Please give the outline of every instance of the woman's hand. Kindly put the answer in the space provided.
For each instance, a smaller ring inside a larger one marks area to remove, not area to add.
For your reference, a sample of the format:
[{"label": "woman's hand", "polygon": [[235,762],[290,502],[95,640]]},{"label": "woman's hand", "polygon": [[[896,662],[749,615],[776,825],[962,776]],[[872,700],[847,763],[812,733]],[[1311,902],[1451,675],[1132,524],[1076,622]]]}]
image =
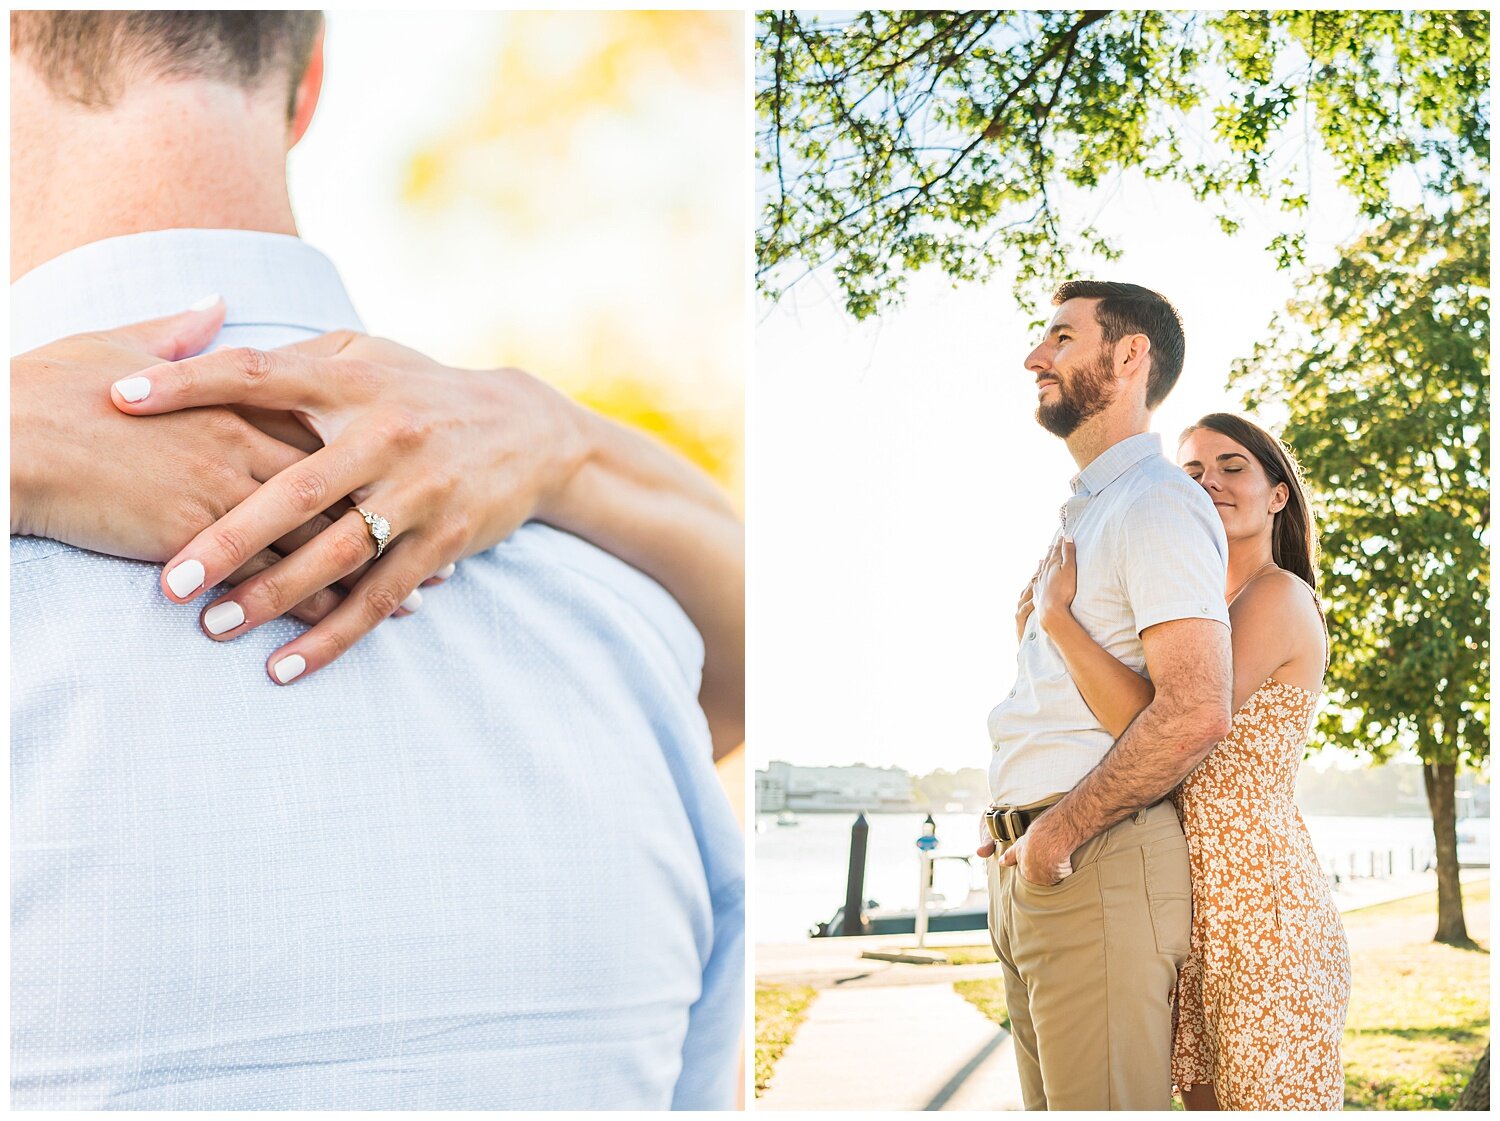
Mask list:
[{"label": "woman's hand", "polygon": [[[110,390],[116,409],[142,417],[226,404],[290,411],[326,445],[277,474],[170,557],[162,588],[176,602],[188,602],[290,530],[347,499],[390,523],[389,546],[341,604],[304,634],[271,655],[267,671],[281,684],[328,665],[386,617],[421,603],[417,587],[459,559],[499,543],[528,518],[541,517],[577,469],[585,453],[574,405],[518,369],[485,372],[452,370],[393,343],[346,331],[276,350],[231,349],[145,370]],[[376,555],[376,541],[362,515],[353,508],[337,512],[323,530],[282,561],[253,576],[203,612],[204,629],[220,641],[238,637],[366,566]]]},{"label": "woman's hand", "polygon": [[[224,305],[216,300],[211,306],[118,329],[70,336],[11,359],[11,533],[49,537],[78,547],[125,558],[161,563],[277,473],[306,457],[294,434],[279,428],[280,440],[227,407],[202,408],[141,422],[121,415],[104,397],[108,385],[162,361],[197,353],[215,336],[224,321]],[[270,566],[309,537],[313,531],[299,524],[218,577],[236,582]],[[298,609],[299,617],[314,617],[327,598]],[[316,444],[309,433],[294,422],[304,445]]]},{"label": "woman's hand", "polygon": [[1017,640],[1018,644],[1023,640],[1027,622],[1034,609],[1034,598],[1036,583],[1036,575],[1027,583],[1018,601],[1015,618]]},{"label": "woman's hand", "polygon": [[1077,590],[1077,573],[1075,545],[1071,539],[1064,537],[1056,542],[1043,562],[1034,584],[1033,600],[1041,628],[1053,635],[1059,627],[1075,622],[1070,609]]},{"label": "woman's hand", "polygon": [[520,370],[474,371],[450,369],[389,341],[337,332],[275,351],[229,350],[141,371],[132,386],[111,390],[116,409],[143,417],[219,404],[289,411],[327,445],[274,477],[171,557],[162,584],[170,599],[184,603],[297,523],[345,498],[389,521],[389,549],[371,566],[376,545],[363,517],[352,509],[284,559],[203,612],[204,629],[218,639],[237,637],[335,581],[368,567],[345,601],[307,632],[270,655],[266,669],[282,685],[327,665],[398,608],[415,609],[419,583],[451,574],[453,562],[500,542],[533,517],[583,538],[656,580],[676,599],[702,636],[705,650],[699,696],[718,758],[742,742],[744,722],[744,529],[737,516],[710,478],[653,440],[584,409]]}]

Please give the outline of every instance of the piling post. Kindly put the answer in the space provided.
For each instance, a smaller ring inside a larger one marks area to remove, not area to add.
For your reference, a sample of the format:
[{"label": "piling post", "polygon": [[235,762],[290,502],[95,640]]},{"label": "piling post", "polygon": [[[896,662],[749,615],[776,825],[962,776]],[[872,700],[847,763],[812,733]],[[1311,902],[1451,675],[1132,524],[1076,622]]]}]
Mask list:
[{"label": "piling post", "polygon": [[933,851],[937,848],[936,823],[929,813],[924,823],[923,831],[917,840],[919,855],[919,883],[917,909],[915,915],[915,933],[918,950],[924,948],[928,925],[928,908],[934,880]]},{"label": "piling post", "polygon": [[857,936],[863,933],[863,903],[865,866],[868,843],[869,825],[864,813],[860,812],[851,830],[851,841],[842,934],[846,936]]}]

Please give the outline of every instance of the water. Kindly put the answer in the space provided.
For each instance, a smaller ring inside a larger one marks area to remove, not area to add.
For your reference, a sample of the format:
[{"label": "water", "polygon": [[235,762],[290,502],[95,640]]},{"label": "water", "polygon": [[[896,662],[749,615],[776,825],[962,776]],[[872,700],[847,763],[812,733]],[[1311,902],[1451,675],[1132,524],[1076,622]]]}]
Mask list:
[{"label": "water", "polygon": [[[817,922],[829,920],[844,899],[853,813],[803,813],[794,827],[777,826],[775,813],[756,816],[755,857],[754,935],[758,942],[800,941]],[[1319,856],[1344,869],[1351,853],[1358,854],[1357,872],[1366,873],[1367,853],[1395,851],[1397,872],[1407,869],[1409,849],[1430,852],[1433,843],[1430,820],[1418,817],[1309,817],[1305,820]],[[918,889],[917,837],[921,834],[925,813],[867,815],[870,826],[864,896],[890,908],[914,908]],[[938,855],[972,853],[978,838],[977,814],[937,814]],[[940,861],[934,885],[954,905],[962,900],[969,884],[983,888],[982,868],[976,860],[972,880],[959,861]],[[1460,823],[1460,860],[1488,859],[1489,819],[1472,819]],[[1474,840],[1463,844],[1466,831]]]}]

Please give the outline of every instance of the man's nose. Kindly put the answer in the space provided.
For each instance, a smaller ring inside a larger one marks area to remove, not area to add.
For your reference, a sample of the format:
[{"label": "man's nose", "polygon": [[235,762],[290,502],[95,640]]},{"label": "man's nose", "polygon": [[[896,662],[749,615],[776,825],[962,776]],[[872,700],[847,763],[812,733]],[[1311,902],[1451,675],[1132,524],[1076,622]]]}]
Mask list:
[{"label": "man's nose", "polygon": [[1026,370],[1035,374],[1044,373],[1050,369],[1050,363],[1046,357],[1044,347],[1038,345],[1027,357],[1024,364]]}]

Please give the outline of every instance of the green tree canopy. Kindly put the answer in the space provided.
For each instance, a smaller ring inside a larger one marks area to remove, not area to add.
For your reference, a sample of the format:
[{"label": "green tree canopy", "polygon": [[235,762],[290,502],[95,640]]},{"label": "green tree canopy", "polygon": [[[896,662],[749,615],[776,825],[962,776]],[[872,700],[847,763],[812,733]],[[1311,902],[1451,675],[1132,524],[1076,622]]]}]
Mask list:
[{"label": "green tree canopy", "polygon": [[1287,413],[1281,437],[1300,459],[1312,497],[1324,556],[1322,589],[1331,634],[1328,697],[1319,731],[1324,742],[1381,756],[1414,745],[1424,762],[1439,859],[1440,938],[1464,942],[1454,831],[1453,780],[1459,763],[1476,764],[1488,756],[1489,714],[1488,518],[1489,382],[1489,212],[1487,191],[1467,189],[1442,213],[1398,211],[1348,248],[1333,269],[1305,278],[1304,293],[1233,373],[1252,413],[1273,402]]},{"label": "green tree canopy", "polygon": [[[864,318],[900,297],[907,274],[934,264],[955,280],[985,279],[1009,256],[1021,299],[1064,277],[1068,255],[1081,248],[1109,259],[1117,251],[1096,229],[1060,211],[1055,197],[1063,185],[1086,189],[1124,168],[1189,185],[1199,199],[1262,198],[1294,216],[1307,207],[1307,139],[1316,139],[1366,216],[1382,220],[1394,211],[1403,173],[1416,189],[1442,196],[1482,178],[1488,167],[1488,13],[1480,11],[1241,11],[1216,13],[1143,11],[869,11],[826,20],[789,10],[758,14],[758,153],[763,203],[757,238],[757,278],[762,293],[775,299],[815,269],[830,268],[851,314]],[[1300,260],[1301,237],[1293,219],[1270,247],[1285,265]],[[1221,206],[1221,221],[1232,230],[1234,218]]]}]

